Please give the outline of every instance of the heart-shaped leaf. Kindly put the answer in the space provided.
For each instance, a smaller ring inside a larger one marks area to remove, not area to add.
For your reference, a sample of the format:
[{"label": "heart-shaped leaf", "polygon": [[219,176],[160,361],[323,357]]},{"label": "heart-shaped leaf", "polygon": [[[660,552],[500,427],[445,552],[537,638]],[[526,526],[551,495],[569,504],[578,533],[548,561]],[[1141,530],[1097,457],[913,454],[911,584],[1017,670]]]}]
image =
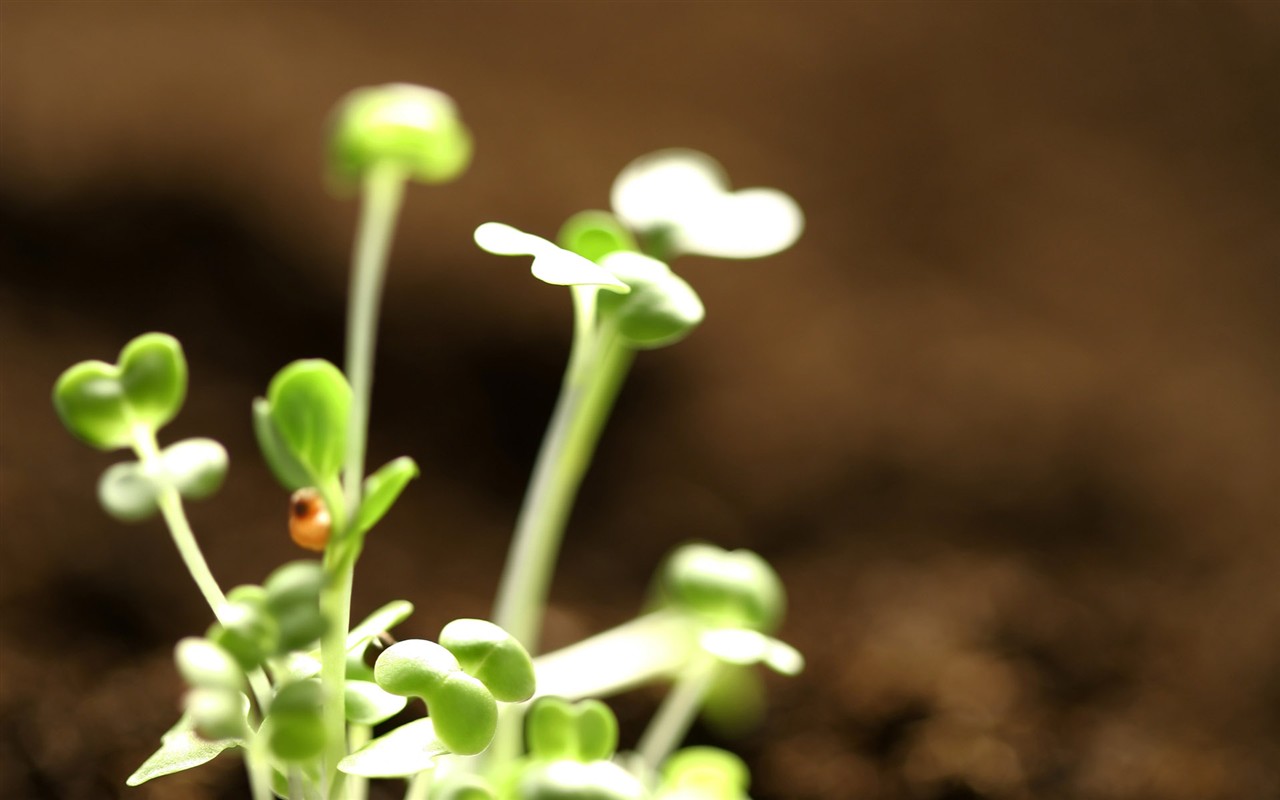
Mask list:
[{"label": "heart-shaped leaf", "polygon": [[607,270],[578,254],[564,249],[545,239],[519,230],[511,226],[495,222],[488,222],[479,226],[474,233],[474,240],[480,248],[497,255],[532,255],[534,259],[531,270],[535,277],[549,284],[569,286],[598,286],[625,294],[629,290],[627,286]]},{"label": "heart-shaped leaf", "polygon": [[660,261],[634,252],[620,251],[603,256],[602,265],[632,288],[630,294],[601,294],[597,301],[600,318],[613,320],[619,332],[633,347],[647,349],[659,348],[679,341],[701,322],[705,313],[702,302],[691,286]]},{"label": "heart-shaped leaf", "polygon": [[347,774],[372,778],[393,778],[406,777],[433,767],[437,758],[450,752],[436,736],[433,720],[426,718],[407,723],[378,738],[372,740],[359,750],[343,758],[338,765],[339,770]]},{"label": "heart-shaped leaf", "polygon": [[708,155],[688,149],[668,149],[640,157],[623,169],[612,187],[611,202],[616,215],[630,227],[648,235],[658,234],[675,253],[692,253],[729,258],[756,258],[779,252],[793,244],[804,228],[803,214],[793,199],[778,190],[759,188],[731,191],[723,167]]},{"label": "heart-shaped leaf", "polygon": [[98,484],[98,499],[103,508],[113,517],[124,522],[140,521],[153,515],[157,510],[157,497],[160,489],[138,462],[130,461],[113,465],[103,472]]},{"label": "heart-shaped leaf", "polygon": [[492,693],[495,699],[505,702],[519,702],[529,699],[535,691],[535,677],[533,663],[526,649],[512,636],[500,627],[488,621],[475,619],[459,619],[448,623],[440,633],[439,643],[456,657],[462,669],[482,682]]},{"label": "heart-shaped leaf", "polygon": [[355,525],[356,534],[368,532],[390,509],[409,482],[420,474],[417,464],[410,457],[400,457],[385,465],[365,480],[363,488],[363,495]]},{"label": "heart-shaped leaf", "polygon": [[[285,450],[310,476],[310,485],[319,486],[333,481],[340,471],[345,454],[349,410],[351,402],[351,390],[343,374],[331,363],[318,359],[295,361],[277,373],[269,385],[267,397],[269,417]],[[296,477],[291,466],[283,471],[291,477]]]},{"label": "heart-shaped leaf", "polygon": [[534,702],[527,716],[526,727],[530,752],[535,758],[546,761],[570,759],[583,762],[607,760],[616,749],[618,737],[617,720],[610,708],[600,701],[592,699],[571,703],[559,697],[543,697]]},{"label": "heart-shaped leaf", "polygon": [[187,381],[187,368],[180,344],[173,337],[159,333],[150,333],[134,338],[122,351],[117,365],[96,361],[80,362],[63,373],[54,387],[53,402],[64,425],[78,438],[99,449],[110,450],[129,446],[133,440],[133,426],[142,425],[154,432],[173,418],[181,407],[185,396]]}]

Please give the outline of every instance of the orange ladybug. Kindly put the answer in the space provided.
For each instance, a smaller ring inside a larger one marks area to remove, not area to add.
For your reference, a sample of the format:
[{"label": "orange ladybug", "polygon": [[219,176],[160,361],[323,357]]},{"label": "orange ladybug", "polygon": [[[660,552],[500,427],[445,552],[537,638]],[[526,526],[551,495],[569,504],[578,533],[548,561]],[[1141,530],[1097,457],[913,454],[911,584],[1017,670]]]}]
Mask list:
[{"label": "orange ladybug", "polygon": [[316,552],[323,552],[331,534],[331,519],[327,508],[318,491],[313,488],[304,488],[296,491],[292,496],[290,502],[289,529],[292,540],[302,548]]}]

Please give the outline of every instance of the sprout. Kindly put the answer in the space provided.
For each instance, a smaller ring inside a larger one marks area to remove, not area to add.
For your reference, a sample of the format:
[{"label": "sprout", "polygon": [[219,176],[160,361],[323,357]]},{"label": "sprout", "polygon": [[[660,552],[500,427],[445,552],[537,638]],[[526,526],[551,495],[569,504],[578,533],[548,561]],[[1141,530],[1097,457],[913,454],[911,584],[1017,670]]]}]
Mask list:
[{"label": "sprout", "polygon": [[538,236],[521,231],[511,226],[495,222],[488,222],[479,226],[474,233],[474,240],[480,248],[496,255],[530,255],[535,258],[530,268],[534,276],[548,284],[570,286],[597,286],[624,294],[629,291],[628,286],[607,270],[588,259]]},{"label": "sprout", "polygon": [[729,191],[727,175],[719,163],[706,154],[686,149],[666,149],[638,158],[627,166],[616,179],[611,192],[612,207],[619,218],[642,235],[663,241],[673,254],[687,253],[738,259],[763,257],[782,251],[795,242],[804,228],[803,212],[792,198],[777,189],[757,188]]}]

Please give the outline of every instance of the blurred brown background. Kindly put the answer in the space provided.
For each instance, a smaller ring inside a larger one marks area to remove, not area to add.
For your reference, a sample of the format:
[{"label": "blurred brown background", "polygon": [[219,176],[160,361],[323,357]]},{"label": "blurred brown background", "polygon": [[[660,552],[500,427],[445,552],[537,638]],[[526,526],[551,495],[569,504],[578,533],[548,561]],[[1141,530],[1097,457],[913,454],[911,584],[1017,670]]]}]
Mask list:
[{"label": "blurred brown background", "polygon": [[[425,473],[373,538],[357,579],[356,613],[401,596],[420,608],[401,634],[431,637],[450,618],[486,614],[522,488],[564,364],[570,321],[568,298],[470,244],[474,225],[495,218],[549,236],[571,212],[605,205],[612,176],[635,155],[676,144],[714,153],[737,183],[789,190],[808,211],[808,231],[794,250],[761,262],[678,261],[709,307],[708,322],[684,344],[640,357],[571,524],[550,623],[552,645],[627,619],[662,553],[691,536],[761,551],[792,590],[786,637],[810,656],[810,670],[797,681],[772,681],[765,727],[733,743],[700,726],[694,739],[734,747],[752,763],[756,798],[928,798],[1249,799],[1280,796],[1280,359],[1280,6],[1270,3],[229,3],[7,2],[0,6],[0,525],[0,796],[7,798],[226,798],[244,796],[236,758],[128,791],[121,784],[178,714],[171,644],[210,621],[158,522],[121,527],[96,508],[95,478],[115,459],[72,442],[50,411],[48,392],[60,370],[81,358],[110,358],[135,333],[165,329],[184,341],[193,373],[189,401],[165,439],[210,434],[228,445],[234,466],[221,495],[189,510],[223,586],[257,581],[296,552],[285,535],[285,499],[255,455],[247,409],[277,367],[299,356],[339,359],[347,253],[356,205],[328,194],[321,176],[323,122],[335,99],[353,87],[398,79],[451,92],[477,138],[475,165],[455,186],[411,189],[389,279],[369,460],[412,454]],[[617,705],[631,739],[658,695],[642,691]]]}]

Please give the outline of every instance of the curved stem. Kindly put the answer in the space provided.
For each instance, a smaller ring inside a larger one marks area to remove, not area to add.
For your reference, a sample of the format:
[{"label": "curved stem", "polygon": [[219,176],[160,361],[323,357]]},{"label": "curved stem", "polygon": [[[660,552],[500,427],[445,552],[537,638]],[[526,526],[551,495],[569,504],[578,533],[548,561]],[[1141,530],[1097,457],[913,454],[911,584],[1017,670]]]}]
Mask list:
[{"label": "curved stem", "polygon": [[[158,481],[157,505],[177,550],[193,580],[217,619],[223,620],[226,598],[207,564],[186,514],[181,496],[177,489],[166,481]],[[263,753],[258,749],[250,748],[245,760],[254,800],[270,800],[269,769]],[[154,430],[148,426],[139,424],[132,429],[133,449],[144,469],[153,468],[161,456]],[[269,681],[261,669],[254,669],[245,674],[260,713],[265,716],[272,693]]]},{"label": "curved stem", "polygon": [[578,490],[591,459],[601,431],[635,354],[609,327],[601,327],[595,336],[576,336],[570,361],[547,433],[545,434],[521,509],[499,589],[492,620],[522,642],[530,652],[535,652],[550,582],[563,534]]},{"label": "curved stem", "polygon": [[[161,483],[156,501],[177,550],[195,583],[216,617],[220,617],[226,599],[204,558],[188,520],[178,490],[166,482]],[[136,425],[133,429],[133,448],[144,469],[155,464],[160,455],[154,431],[146,425]]]},{"label": "curved stem", "polygon": [[718,663],[714,656],[704,653],[695,659],[681,675],[663,701],[637,744],[636,751],[650,770],[657,770],[660,765],[679,745],[687,734],[717,671]]},{"label": "curved stem", "polygon": [[324,693],[324,715],[326,735],[325,766],[326,796],[334,800],[342,799],[345,777],[336,766],[348,751],[345,720],[346,633],[349,627],[354,568],[360,551],[360,541],[349,538],[361,498],[379,308],[386,265],[403,194],[404,172],[394,165],[377,165],[364,176],[362,204],[353,254],[344,369],[352,390],[343,473],[344,518],[335,520],[335,531],[324,557],[326,580],[321,596],[321,612],[327,624],[321,643],[321,680]]}]

